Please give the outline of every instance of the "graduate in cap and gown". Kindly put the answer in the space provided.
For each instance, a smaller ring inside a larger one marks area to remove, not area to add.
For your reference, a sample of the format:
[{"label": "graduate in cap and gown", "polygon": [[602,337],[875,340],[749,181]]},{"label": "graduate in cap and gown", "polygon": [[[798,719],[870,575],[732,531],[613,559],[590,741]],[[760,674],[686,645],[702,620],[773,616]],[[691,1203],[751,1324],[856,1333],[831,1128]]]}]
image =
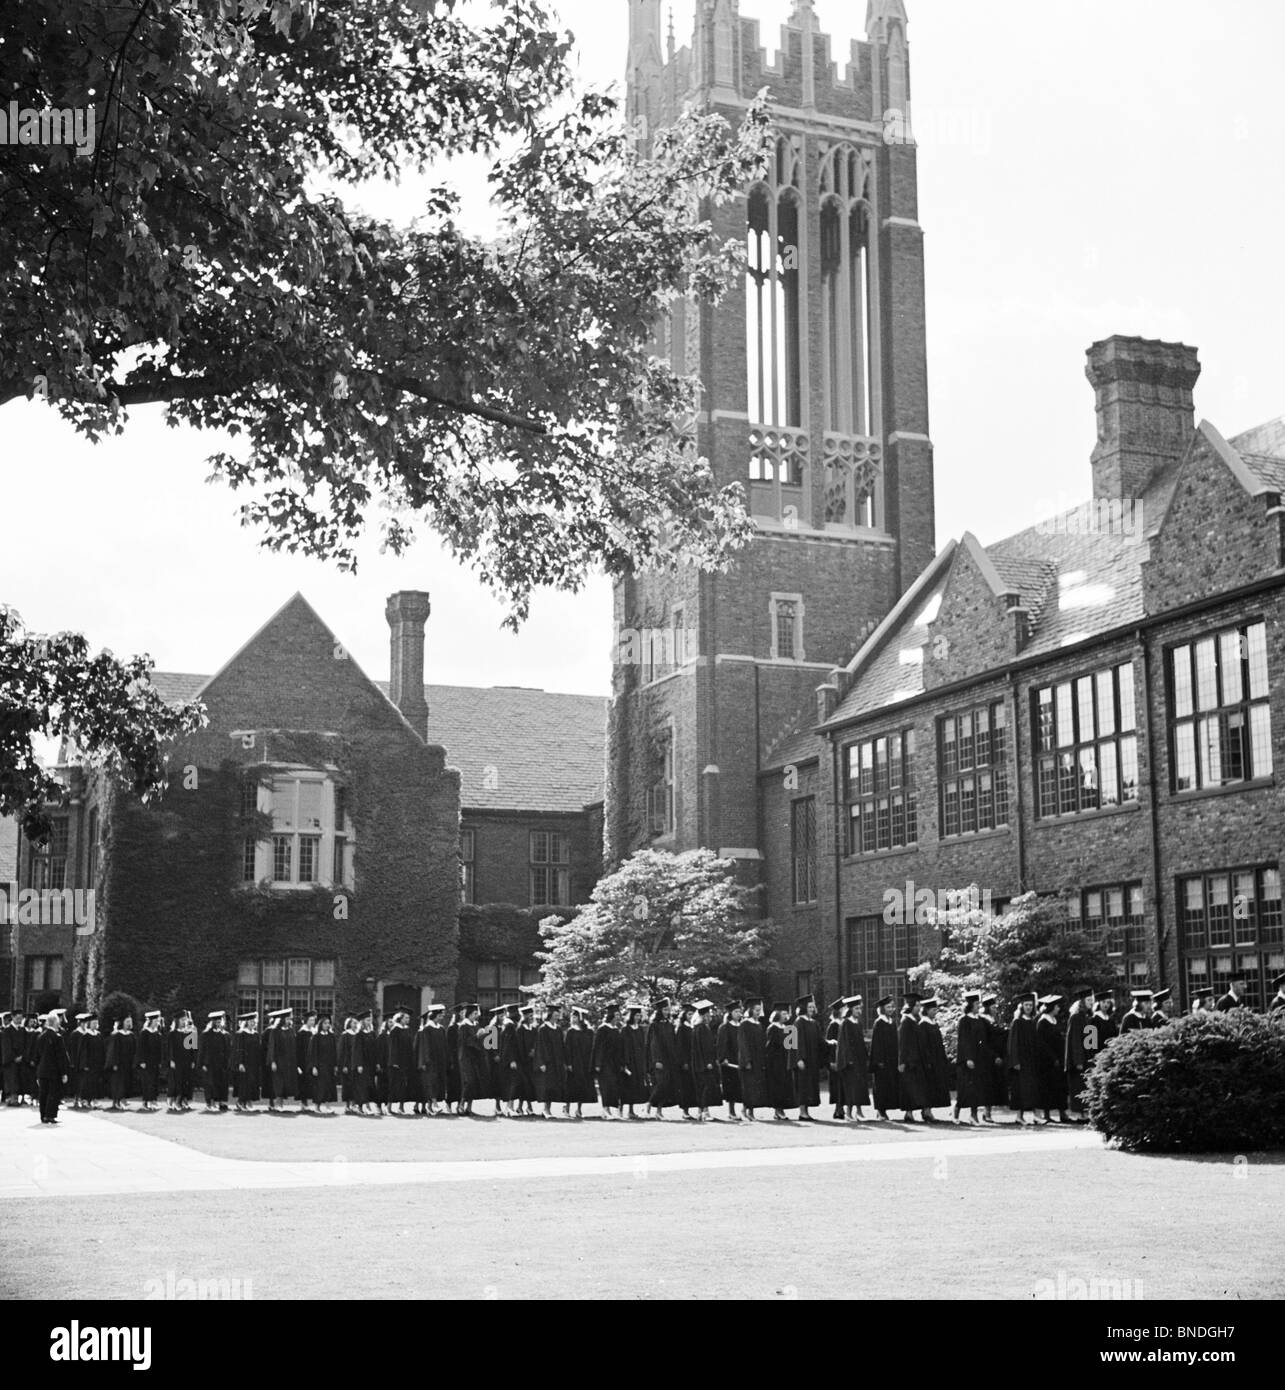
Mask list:
[{"label": "graduate in cap and gown", "polygon": [[214,1107],[224,1113],[227,1109],[231,1048],[229,1035],[226,1030],[226,1011],[217,1009],[208,1015],[207,1024],[201,1039],[201,1056],[204,1079],[204,1090],[207,1111]]},{"label": "graduate in cap and gown", "polygon": [[980,1015],[981,992],[972,989],[963,994],[963,1011],[958,1022],[957,1037],[956,1096],[953,1111],[953,1123],[961,1124],[961,1110],[968,1109],[972,1124],[979,1124],[979,1109],[983,1104],[987,1104],[985,1086],[992,1064],[986,1040],[986,1025]]},{"label": "graduate in cap and gown", "polygon": [[74,1052],[69,1049],[69,1059],[72,1065],[73,1109],[85,1110],[94,1109],[95,1092],[94,1079],[105,1056],[105,1049],[98,1028],[98,1019],[91,1014],[78,1015],[79,1035]]},{"label": "graduate in cap and gown", "polygon": [[464,1005],[457,1003],[454,1007],[445,1029],[447,1046],[447,1081],[446,1098],[448,1109],[453,1106],[459,1112],[461,1099],[461,1076],[460,1072],[458,1030]]},{"label": "graduate in cap and gown", "polygon": [[774,1004],[764,1034],[765,1066],[767,1102],[772,1106],[775,1120],[788,1120],[786,1110],[794,1105],[794,1085],[791,1074],[789,1045],[790,1040],[789,1005],[783,1002]]},{"label": "graduate in cap and gown", "polygon": [[895,1108],[899,1100],[898,1041],[894,996],[885,995],[876,1002],[877,1013],[872,1025],[870,1043],[870,1067],[872,1079],[873,1103],[878,1119],[890,1120],[889,1110]]},{"label": "graduate in cap and gown", "polygon": [[985,1028],[985,1041],[991,1064],[984,1087],[984,1102],[983,1121],[992,1122],[992,1107],[1006,1105],[1008,1098],[1007,1071],[1008,1031],[999,1021],[997,1013],[998,996],[992,993],[984,993],[980,1005],[980,1016]]},{"label": "graduate in cap and gown", "polygon": [[255,1011],[238,1016],[238,1029],[232,1040],[231,1058],[232,1072],[232,1089],[236,1111],[241,1112],[251,1111],[259,1098],[262,1079],[262,1043],[258,1030],[259,1014]]},{"label": "graduate in cap and gown", "polygon": [[716,1035],[716,1053],[719,1069],[722,1094],[728,1109],[730,1119],[739,1119],[736,1107],[742,1100],[738,1053],[738,1034],[743,1015],[743,1006],[741,1000],[730,1000],[723,1018],[718,1027]]},{"label": "graduate in cap and gown", "polygon": [[1059,1024],[1059,1008],[1063,996],[1049,994],[1039,999],[1040,1012],[1036,1027],[1039,1056],[1038,1070],[1041,1106],[1046,1120],[1052,1121],[1052,1110],[1057,1109],[1062,1124],[1071,1122],[1066,1110],[1065,1044]]},{"label": "graduate in cap and gown", "polygon": [[333,1029],[333,1021],[328,1014],[320,1018],[317,1028],[310,1036],[306,1065],[309,1077],[312,1097],[319,1113],[327,1113],[325,1107],[337,1100],[337,1039]]},{"label": "graduate in cap and gown", "polygon": [[840,1092],[843,1101],[844,1117],[850,1120],[863,1120],[863,1107],[870,1103],[870,1071],[868,1050],[861,1017],[862,995],[847,996],[842,1000],[843,1016],[840,1022],[836,1063],[840,1078]]},{"label": "graduate in cap and gown", "polygon": [[928,1064],[920,1028],[920,995],[912,992],[904,996],[901,1019],[897,1027],[899,1102],[904,1112],[904,1122],[913,1121],[912,1111],[919,1110],[925,1122],[931,1123]]},{"label": "graduate in cap and gown", "polygon": [[356,1031],[351,1044],[350,1063],[353,1102],[359,1114],[367,1114],[372,1102],[374,1082],[374,1064],[376,1041],[373,1025],[373,1011],[368,1009],[357,1016]]},{"label": "graduate in cap and gown", "polygon": [[536,1031],[534,1063],[535,1100],[543,1106],[543,1118],[551,1118],[551,1108],[554,1103],[566,1104],[566,1046],[562,1025],[562,1004],[553,1000],[545,1005],[545,1017]]},{"label": "graduate in cap and gown", "polygon": [[1091,1025],[1093,992],[1092,988],[1077,988],[1072,995],[1072,1003],[1067,1015],[1064,1063],[1068,1103],[1071,1109],[1082,1112],[1084,1108],[1082,1094],[1085,1073],[1088,1065],[1085,1049],[1085,1029]]},{"label": "graduate in cap and gown", "polygon": [[180,1010],[171,1024],[168,1038],[169,1068],[168,1091],[168,1110],[179,1114],[190,1110],[194,1087],[194,1069],[198,1055],[197,1033],[190,1010]]},{"label": "graduate in cap and gown", "polygon": [[755,1110],[769,1104],[766,1055],[766,1026],[763,1020],[763,1000],[759,998],[746,999],[745,1013],[737,1029],[738,1059],[744,1119],[751,1122],[756,1120]]},{"label": "graduate in cap and gown", "polygon": [[143,1025],[136,1041],[136,1064],[143,1110],[151,1112],[158,1108],[159,1090],[164,1057],[164,1040],[161,1031],[162,1015],[160,1010],[150,1010],[145,1013]]},{"label": "graduate in cap and gown", "polygon": [[308,1062],[308,1054],[312,1038],[315,1034],[318,1024],[316,1012],[308,1012],[295,1035],[295,1062],[297,1082],[297,1091],[301,1104],[301,1110],[306,1111],[313,1098],[312,1078]]},{"label": "graduate in cap and gown", "polygon": [[261,1043],[262,1072],[269,1103],[269,1111],[275,1113],[283,1101],[296,1093],[295,1076],[296,1060],[295,1037],[289,1026],[293,1013],[289,1007],[270,1011],[267,1016],[267,1030]]},{"label": "graduate in cap and gown", "polygon": [[670,1017],[670,1002],[667,997],[657,1000],[647,1031],[647,1068],[652,1082],[648,1102],[648,1115],[657,1114],[662,1118],[665,1107],[676,1104],[679,1099],[679,1062],[676,1032]]},{"label": "graduate in cap and gown", "polygon": [[535,1004],[529,1002],[519,1007],[519,1021],[517,1027],[517,1049],[519,1085],[517,1096],[517,1109],[519,1114],[534,1115],[535,1086],[534,1078],[536,1045],[538,1032],[538,1023]]},{"label": "graduate in cap and gown", "polygon": [[63,1088],[70,1078],[69,1060],[62,1032],[63,1010],[55,1009],[46,1014],[44,1030],[38,1037],[35,1055],[36,1080],[42,1124],[56,1124]]},{"label": "graduate in cap and gown", "polygon": [[1017,1011],[1011,1022],[1008,1038],[1008,1061],[1010,1102],[1018,1115],[1017,1124],[1026,1124],[1025,1114],[1031,1111],[1033,1123],[1048,1123],[1036,1114],[1040,1107],[1039,1050],[1035,1012],[1036,995],[1033,991],[1017,996]]},{"label": "graduate in cap and gown", "polygon": [[[1228,977],[1228,991],[1216,1001],[1215,1009],[1220,1012],[1225,1012],[1235,1008],[1249,1007],[1249,1003],[1245,993],[1246,979],[1244,972],[1238,968]],[[1126,1031],[1122,1021],[1122,1032]]]},{"label": "graduate in cap and gown", "polygon": [[787,1035],[794,1043],[791,1072],[793,1092],[792,1104],[799,1108],[799,1120],[812,1120],[811,1107],[821,1105],[820,1072],[822,1063],[820,1026],[817,1021],[817,1005],[813,995],[809,994],[796,999],[795,1015]]},{"label": "graduate in cap and gown", "polygon": [[583,1008],[574,1005],[570,1011],[570,1026],[565,1035],[564,1042],[566,1061],[566,1106],[575,1106],[575,1118],[583,1118],[582,1107],[584,1103],[594,1104],[598,1098],[594,1080],[593,1057],[594,1036],[587,1023],[587,1015]]},{"label": "graduate in cap and gown", "polygon": [[828,1090],[833,1109],[833,1120],[845,1119],[846,1109],[843,1099],[842,1079],[838,1064],[838,1047],[841,1024],[848,1011],[841,998],[832,1002],[824,1040],[828,1080]]},{"label": "graduate in cap and gown", "polygon": [[457,1030],[461,1093],[460,1114],[471,1117],[475,1100],[484,1098],[488,1089],[489,1066],[478,1030],[479,1006],[473,1002],[463,1006]]},{"label": "graduate in cap and gown", "polygon": [[11,1108],[21,1104],[20,1075],[24,1018],[22,1014],[14,1014],[0,1011],[0,1088],[3,1092],[4,1103]]},{"label": "graduate in cap and gown", "polygon": [[624,1093],[622,1069],[623,1057],[623,1040],[619,1020],[620,1006],[615,1002],[605,1005],[602,1019],[594,1033],[591,1055],[591,1068],[605,1116],[609,1118],[623,1118]]},{"label": "graduate in cap and gown", "polygon": [[624,1008],[625,1023],[621,1030],[621,1053],[622,1103],[627,1109],[629,1119],[637,1119],[634,1106],[646,1103],[649,1093],[647,1074],[647,1057],[646,1036],[641,1022],[644,1011],[643,1003],[630,1001]]},{"label": "graduate in cap and gown", "polygon": [[717,1038],[710,1024],[713,1002],[703,998],[694,1005],[694,1020],[691,1030],[691,1070],[695,1091],[695,1103],[698,1109],[698,1120],[708,1120],[710,1108],[722,1104],[721,1072],[717,1052]]},{"label": "graduate in cap and gown", "polygon": [[405,1102],[411,1091],[411,1079],[414,1066],[413,1040],[409,1027],[409,1016],[405,1010],[398,1009],[393,1015],[386,1034],[384,1051],[387,1081],[387,1102],[391,1113],[395,1105],[399,1114],[405,1115]]},{"label": "graduate in cap and gown", "polygon": [[1121,1035],[1136,1030],[1149,1030],[1153,1025],[1153,995],[1150,989],[1140,988],[1129,991],[1132,1004],[1121,1020],[1120,1025]]},{"label": "graduate in cap and gown", "polygon": [[421,1026],[416,1036],[415,1057],[420,1079],[420,1112],[429,1115],[437,1115],[445,1101],[447,1068],[446,1045],[446,1032],[441,1019],[446,1007],[438,1002],[430,1005],[421,1016]]},{"label": "graduate in cap and gown", "polygon": [[108,1041],[106,1062],[109,1075],[112,1103],[110,1108],[114,1111],[129,1107],[124,1103],[133,1092],[133,1076],[136,1040],[133,1031],[133,1018],[128,1014],[114,1026],[112,1034]]},{"label": "graduate in cap and gown", "polygon": [[928,1120],[933,1120],[931,1111],[934,1106],[951,1106],[953,1071],[948,1061],[940,1028],[936,1020],[936,1012],[941,1002],[934,996],[929,996],[921,1001],[920,1031],[922,1050],[924,1056],[929,1102]]},{"label": "graduate in cap and gown", "polygon": [[1164,988],[1153,993],[1153,1012],[1150,1026],[1154,1028],[1165,1026],[1170,1020],[1163,1007],[1171,999],[1172,991],[1168,988]]},{"label": "graduate in cap and gown", "polygon": [[694,1119],[690,1112],[697,1102],[695,1082],[691,1067],[691,1042],[693,1010],[692,1004],[682,1003],[679,1008],[675,1029],[678,1064],[678,1105],[685,1119]]},{"label": "graduate in cap and gown", "polygon": [[1119,1034],[1119,1028],[1114,1018],[1115,1004],[1113,993],[1108,989],[1095,992],[1093,1009],[1087,1021],[1082,1027],[1082,1034],[1084,1055],[1083,1074],[1087,1074],[1104,1048]]}]

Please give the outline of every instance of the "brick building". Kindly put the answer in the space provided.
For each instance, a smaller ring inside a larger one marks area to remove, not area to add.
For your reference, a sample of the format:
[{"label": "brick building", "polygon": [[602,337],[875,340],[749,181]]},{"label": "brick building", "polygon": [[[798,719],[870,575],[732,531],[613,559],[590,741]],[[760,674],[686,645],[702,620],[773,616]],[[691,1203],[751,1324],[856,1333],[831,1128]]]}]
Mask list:
[{"label": "brick building", "polygon": [[1110,337],[1088,350],[1098,421],[1090,503],[985,548],[968,532],[935,553],[924,356],[923,271],[916,203],[905,8],[898,0],[870,0],[866,36],[840,70],[807,0],[796,0],[772,69],[733,0],[697,0],[693,47],[661,51],[658,3],[631,0],[630,114],[661,124],[689,98],[705,98],[731,120],[767,84],[780,137],[770,178],[713,215],[720,232],[748,238],[745,290],[714,310],[680,304],[658,333],[659,348],[704,382],[697,441],[723,481],[744,481],[758,528],[748,552],[726,576],[637,577],[618,584],[606,819],[608,865],[641,845],[718,848],[763,887],[763,910],[780,928],[773,993],[896,992],[932,948],[914,925],[914,895],[976,887],[995,905],[1030,890],[1064,895],[1073,915],[1105,939],[1123,984],[1164,981],[1180,994],[1244,971],[1256,1000],[1285,963],[1279,871],[1284,806],[1272,772],[1285,753],[1282,736],[1285,420],[1226,439],[1193,412],[1196,351],[1182,345]]}]

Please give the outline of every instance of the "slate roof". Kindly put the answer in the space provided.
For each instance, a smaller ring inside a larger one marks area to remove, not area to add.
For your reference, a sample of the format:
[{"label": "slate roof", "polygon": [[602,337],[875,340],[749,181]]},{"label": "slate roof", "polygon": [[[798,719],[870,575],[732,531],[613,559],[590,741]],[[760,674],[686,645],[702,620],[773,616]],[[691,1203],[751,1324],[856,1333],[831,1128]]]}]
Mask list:
[{"label": "slate roof", "polygon": [[[1039,656],[1144,618],[1141,566],[1150,551],[1146,541],[1160,527],[1179,479],[1181,460],[1160,472],[1141,499],[1141,511],[1120,515],[1118,529],[1082,525],[1086,508],[1072,509],[983,548],[1000,588],[1018,592],[1028,613],[1028,640],[1021,657]],[[826,725],[832,726],[923,693],[922,653],[954,559],[945,549],[924,574],[938,570],[928,587],[908,592],[883,627],[848,665],[854,683]],[[1230,443],[1252,482],[1285,494],[1285,421],[1284,417],[1236,436]],[[977,543],[966,536],[958,551]],[[1212,439],[1219,439],[1211,426],[1204,426]]]},{"label": "slate roof", "polygon": [[[425,685],[425,694],[429,708],[428,739],[445,747],[448,765],[461,770],[461,804],[465,810],[576,812],[603,799],[605,760],[607,698],[555,693],[520,687],[472,687]],[[192,699],[210,678],[203,675],[154,671],[151,682],[169,703]],[[387,696],[388,682],[374,682]]]}]

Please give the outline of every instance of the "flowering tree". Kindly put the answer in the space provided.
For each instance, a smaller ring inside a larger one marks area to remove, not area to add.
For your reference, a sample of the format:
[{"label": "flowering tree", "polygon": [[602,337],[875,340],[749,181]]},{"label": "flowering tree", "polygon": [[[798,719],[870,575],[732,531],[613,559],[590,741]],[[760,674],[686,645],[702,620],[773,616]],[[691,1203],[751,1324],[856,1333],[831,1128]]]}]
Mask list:
[{"label": "flowering tree", "polygon": [[541,922],[543,982],[537,994],[599,1008],[608,1001],[636,997],[645,1003],[659,996],[679,994],[685,997],[724,986],[729,978],[765,964],[772,924],[751,917],[753,891],[736,884],[733,861],[721,859],[707,848],[680,853],[642,849],[598,882],[589,902],[568,921],[551,917]]}]

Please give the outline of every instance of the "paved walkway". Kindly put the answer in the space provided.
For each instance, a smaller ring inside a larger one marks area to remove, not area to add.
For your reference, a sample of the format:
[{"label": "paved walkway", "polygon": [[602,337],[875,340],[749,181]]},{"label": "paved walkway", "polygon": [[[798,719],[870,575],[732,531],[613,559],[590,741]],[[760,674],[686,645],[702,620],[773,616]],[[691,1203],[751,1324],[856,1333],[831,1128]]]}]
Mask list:
[{"label": "paved walkway", "polygon": [[565,1155],[525,1158],[380,1162],[343,1160],[295,1162],[247,1160],[215,1156],[91,1116],[75,1116],[52,1130],[40,1125],[33,1109],[0,1112],[0,1199],[246,1189],[294,1189],[349,1185],[423,1184],[630,1174],[644,1176],[712,1169],[748,1169],[974,1157],[1021,1152],[1101,1148],[1099,1135],[1081,1128],[1028,1130],[965,1137],[917,1138],[882,1144],[697,1151],[627,1155]]}]

